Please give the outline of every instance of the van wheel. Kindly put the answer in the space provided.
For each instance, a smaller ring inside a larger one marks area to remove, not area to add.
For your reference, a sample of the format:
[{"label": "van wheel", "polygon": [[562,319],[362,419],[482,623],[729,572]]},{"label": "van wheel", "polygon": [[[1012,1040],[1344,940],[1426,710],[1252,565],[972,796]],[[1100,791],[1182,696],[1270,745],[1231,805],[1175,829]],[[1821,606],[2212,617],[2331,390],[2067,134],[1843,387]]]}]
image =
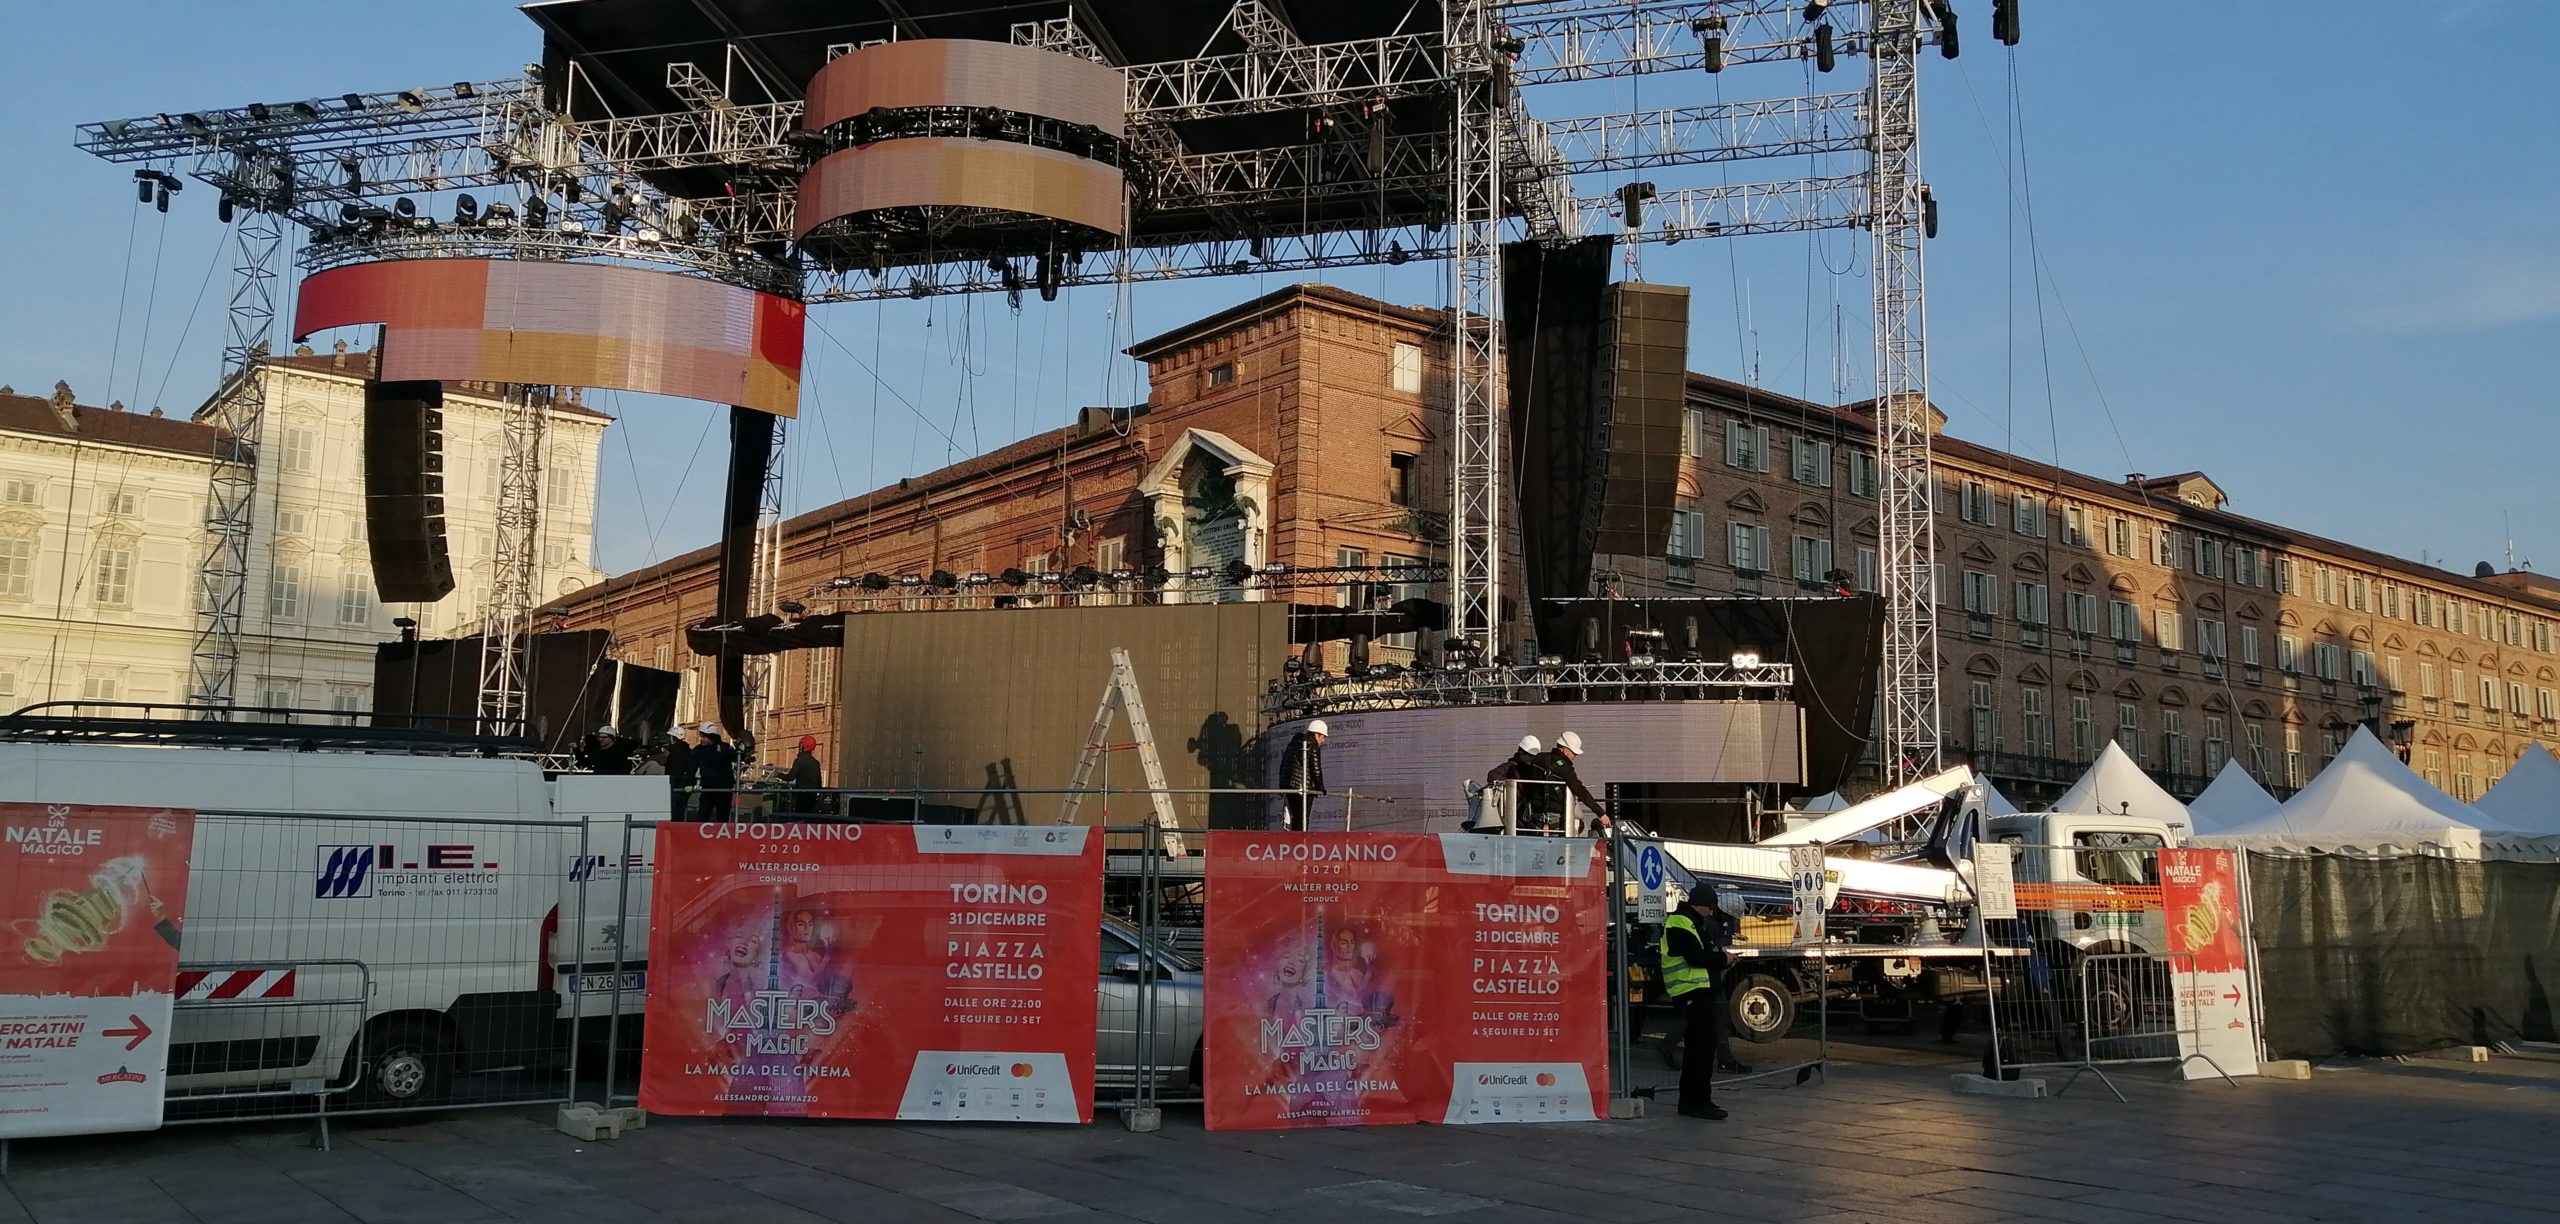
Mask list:
[{"label": "van wheel", "polygon": [[1755,1043],[1773,1042],[1786,1035],[1794,1024],[1797,1005],[1792,993],[1778,978],[1765,974],[1751,974],[1740,979],[1735,985],[1729,1002],[1730,1020],[1733,1035]]},{"label": "van wheel", "polygon": [[433,1105],[448,1100],[452,1089],[454,1054],[451,1043],[438,1026],[421,1020],[400,1020],[376,1027],[366,1038],[361,1074],[353,1092],[360,1103],[376,1106],[401,1107]]}]

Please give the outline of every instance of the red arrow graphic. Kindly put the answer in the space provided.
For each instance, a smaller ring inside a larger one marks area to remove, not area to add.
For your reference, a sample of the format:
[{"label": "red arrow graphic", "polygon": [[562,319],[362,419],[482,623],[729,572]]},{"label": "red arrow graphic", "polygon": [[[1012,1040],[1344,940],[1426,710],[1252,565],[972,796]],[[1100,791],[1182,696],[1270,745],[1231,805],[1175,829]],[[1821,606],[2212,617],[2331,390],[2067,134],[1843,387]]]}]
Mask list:
[{"label": "red arrow graphic", "polygon": [[2242,995],[2235,987],[2226,991],[2222,997],[2230,1001],[2236,1005],[2241,1001]]},{"label": "red arrow graphic", "polygon": [[129,1052],[135,1050],[153,1033],[137,1014],[129,1014],[130,1028],[103,1030],[102,1035],[110,1038],[129,1037],[127,1048]]}]

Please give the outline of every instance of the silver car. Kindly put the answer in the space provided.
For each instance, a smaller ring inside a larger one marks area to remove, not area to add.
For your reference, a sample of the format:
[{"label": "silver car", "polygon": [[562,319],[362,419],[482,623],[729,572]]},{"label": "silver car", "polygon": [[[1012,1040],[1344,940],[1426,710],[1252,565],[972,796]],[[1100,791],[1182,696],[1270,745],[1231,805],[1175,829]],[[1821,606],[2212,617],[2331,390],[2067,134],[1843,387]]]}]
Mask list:
[{"label": "silver car", "polygon": [[[1159,1092],[1168,1095],[1196,1094],[1202,1081],[1203,985],[1200,963],[1167,947],[1141,939],[1135,927],[1107,918],[1101,929],[1101,968],[1097,996],[1096,1090],[1133,1089],[1144,1065]],[[1143,1056],[1139,1048],[1140,1008],[1152,983],[1153,1011],[1147,1022],[1155,1038]]]}]

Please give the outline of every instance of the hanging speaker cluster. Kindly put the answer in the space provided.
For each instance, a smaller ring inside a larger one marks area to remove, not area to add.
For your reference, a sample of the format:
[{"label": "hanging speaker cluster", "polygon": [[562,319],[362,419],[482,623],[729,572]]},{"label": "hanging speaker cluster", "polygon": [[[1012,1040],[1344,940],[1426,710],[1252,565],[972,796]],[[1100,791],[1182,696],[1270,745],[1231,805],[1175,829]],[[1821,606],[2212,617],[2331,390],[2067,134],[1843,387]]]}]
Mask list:
[{"label": "hanging speaker cluster", "polygon": [[440,600],[455,589],[444,512],[444,484],[442,383],[431,381],[369,381],[366,385],[365,422],[363,441],[367,535],[378,597],[386,603],[426,603]]}]

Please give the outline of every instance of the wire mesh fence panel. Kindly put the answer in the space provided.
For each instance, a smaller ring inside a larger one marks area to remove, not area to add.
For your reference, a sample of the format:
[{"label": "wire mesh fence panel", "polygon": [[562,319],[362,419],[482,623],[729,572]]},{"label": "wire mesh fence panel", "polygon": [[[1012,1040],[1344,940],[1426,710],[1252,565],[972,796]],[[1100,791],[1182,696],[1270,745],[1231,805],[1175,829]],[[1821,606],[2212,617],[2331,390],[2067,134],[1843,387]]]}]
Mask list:
[{"label": "wire mesh fence panel", "polygon": [[179,999],[173,1022],[169,1092],[172,1121],[331,1114],[552,1101],[567,1091],[569,1010],[556,986],[552,950],[576,904],[569,870],[581,843],[578,823],[211,811],[199,813],[180,950]]}]

